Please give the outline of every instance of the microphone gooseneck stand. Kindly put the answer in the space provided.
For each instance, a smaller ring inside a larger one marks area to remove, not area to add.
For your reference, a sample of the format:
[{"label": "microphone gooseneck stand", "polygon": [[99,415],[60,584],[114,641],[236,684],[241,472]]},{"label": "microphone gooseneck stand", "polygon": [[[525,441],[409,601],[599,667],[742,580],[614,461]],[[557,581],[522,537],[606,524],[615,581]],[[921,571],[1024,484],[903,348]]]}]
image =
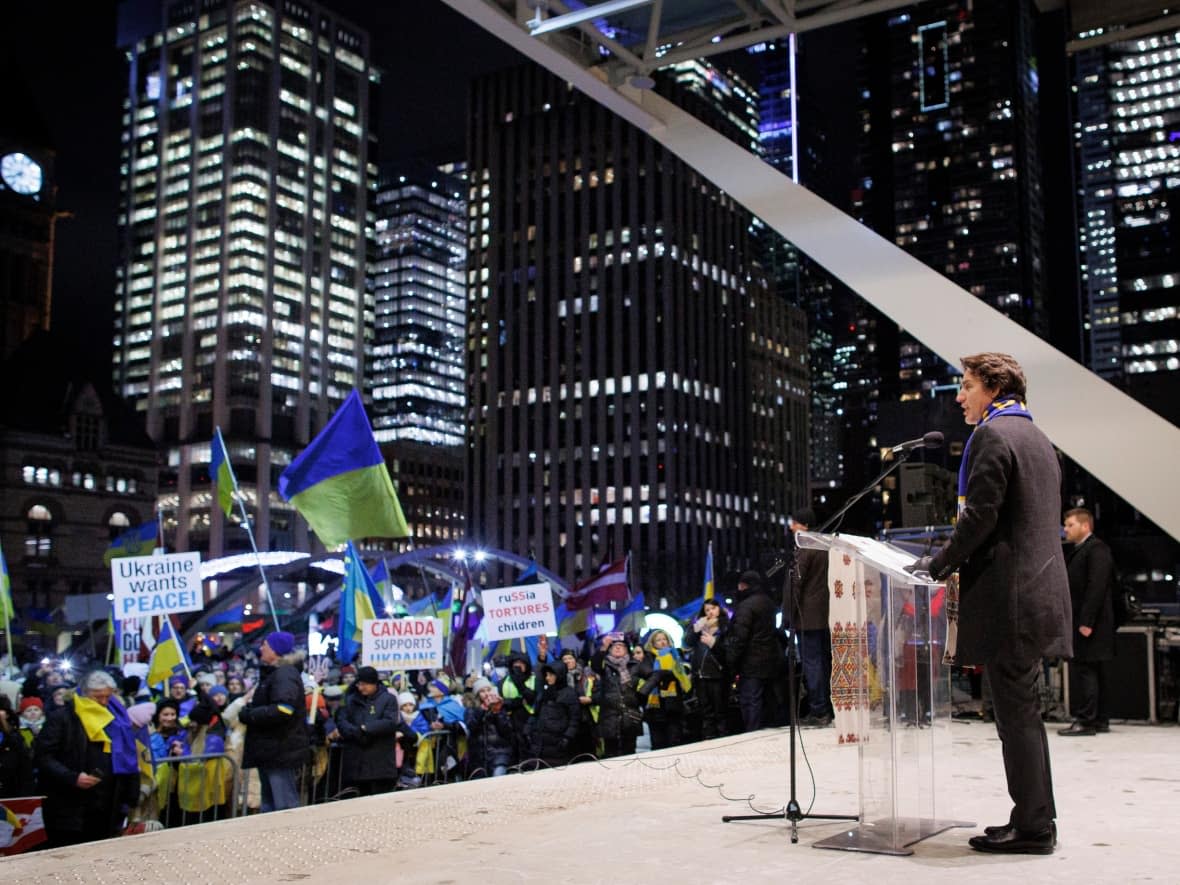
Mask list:
[{"label": "microphone gooseneck stand", "polygon": [[[798,709],[795,662],[796,658],[796,631],[794,625],[799,624],[800,614],[797,592],[799,580],[797,548],[790,569],[787,584],[787,610],[792,616],[791,638],[787,654],[789,721],[789,781],[790,793],[787,803],[781,812],[726,816],[722,816],[722,822],[773,819],[783,819],[790,822],[790,840],[792,844],[798,843],[798,822],[806,819],[829,820],[859,820],[859,815],[816,814],[803,812],[797,797],[796,724]],[[823,533],[833,526],[837,526],[846,512],[890,473],[910,458],[916,448],[902,452],[874,480],[847,501],[818,531]],[[781,568],[781,564],[776,564],[766,575],[770,577]]]}]

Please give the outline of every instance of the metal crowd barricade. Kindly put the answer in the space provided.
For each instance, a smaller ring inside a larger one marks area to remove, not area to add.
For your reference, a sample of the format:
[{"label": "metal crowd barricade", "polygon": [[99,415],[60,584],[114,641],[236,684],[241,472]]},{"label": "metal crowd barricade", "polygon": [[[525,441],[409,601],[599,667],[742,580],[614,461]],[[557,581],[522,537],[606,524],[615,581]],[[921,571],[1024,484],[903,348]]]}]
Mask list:
[{"label": "metal crowd barricade", "polygon": [[298,778],[298,787],[302,805],[311,805],[351,798],[360,794],[353,786],[344,784],[343,773],[343,747],[338,744],[331,744],[326,747],[315,748],[309,761],[300,771]]},{"label": "metal crowd barricade", "polygon": [[244,815],[246,811],[245,785],[241,770],[233,758],[225,753],[170,757],[154,760],[156,786],[155,793],[159,821],[166,828],[181,826]]}]

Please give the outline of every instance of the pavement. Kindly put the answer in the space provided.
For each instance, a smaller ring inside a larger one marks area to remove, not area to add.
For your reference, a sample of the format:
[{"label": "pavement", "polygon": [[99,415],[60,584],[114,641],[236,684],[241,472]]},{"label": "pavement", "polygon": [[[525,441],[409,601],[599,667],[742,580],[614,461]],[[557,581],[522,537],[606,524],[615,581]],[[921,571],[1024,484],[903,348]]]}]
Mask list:
[{"label": "pavement", "polygon": [[[1180,726],[1113,723],[1110,735],[1065,738],[1049,725],[1059,828],[1059,848],[1050,856],[985,856],[969,849],[966,839],[987,824],[1006,822],[1009,806],[994,725],[958,720],[952,724],[954,740],[952,794],[943,801],[945,813],[978,823],[974,829],[951,829],[913,846],[913,855],[895,856],[816,849],[812,843],[841,832],[847,823],[801,820],[798,843],[791,844],[789,823],[780,818],[722,824],[721,815],[780,811],[789,795],[788,731],[774,729],[561,769],[452,784],[152,833],[0,860],[0,882],[144,885],[148,883],[458,883],[587,883],[607,881],[734,883],[785,881],[900,883],[1071,883],[1180,883],[1180,841],[1173,832],[1180,813]],[[803,729],[799,746],[797,796],[805,812],[854,815],[857,805],[857,749],[838,746],[834,729]]]}]

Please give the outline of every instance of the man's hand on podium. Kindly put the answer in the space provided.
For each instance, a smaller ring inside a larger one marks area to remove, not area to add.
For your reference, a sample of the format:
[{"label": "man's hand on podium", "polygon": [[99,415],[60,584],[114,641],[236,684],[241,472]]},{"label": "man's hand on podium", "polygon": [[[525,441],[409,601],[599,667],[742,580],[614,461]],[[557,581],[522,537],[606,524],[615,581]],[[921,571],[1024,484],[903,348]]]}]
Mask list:
[{"label": "man's hand on podium", "polygon": [[931,569],[932,556],[922,556],[909,565],[903,566],[903,571],[912,574],[916,577],[928,580],[933,580],[930,569]]}]

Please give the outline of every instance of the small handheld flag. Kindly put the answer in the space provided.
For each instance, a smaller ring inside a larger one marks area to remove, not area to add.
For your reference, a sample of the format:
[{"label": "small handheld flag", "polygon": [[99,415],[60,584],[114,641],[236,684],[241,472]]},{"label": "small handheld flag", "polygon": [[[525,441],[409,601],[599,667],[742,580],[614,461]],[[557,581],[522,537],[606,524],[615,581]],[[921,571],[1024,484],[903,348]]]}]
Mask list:
[{"label": "small handheld flag", "polygon": [[234,496],[237,491],[237,483],[229,459],[227,450],[219,427],[216,427],[212,444],[212,453],[210,465],[210,471],[211,479],[216,483],[218,503],[227,518],[231,515],[234,501]]}]

